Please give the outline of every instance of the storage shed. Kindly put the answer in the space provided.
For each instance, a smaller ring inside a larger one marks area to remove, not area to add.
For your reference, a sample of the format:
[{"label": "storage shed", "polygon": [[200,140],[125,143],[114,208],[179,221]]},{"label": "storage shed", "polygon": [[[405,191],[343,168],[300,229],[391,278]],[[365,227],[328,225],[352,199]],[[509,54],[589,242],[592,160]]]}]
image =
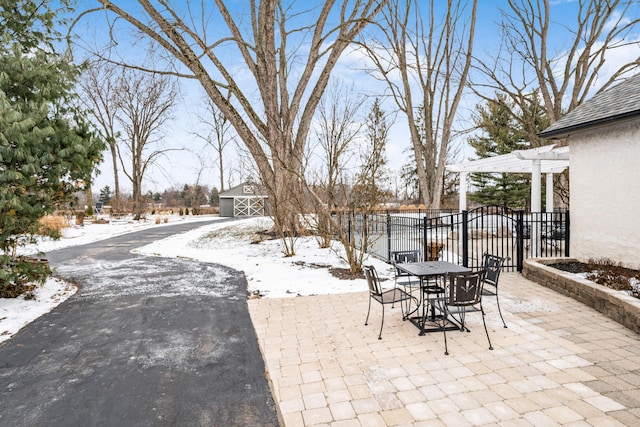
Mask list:
[{"label": "storage shed", "polygon": [[266,210],[268,197],[263,187],[250,181],[247,181],[224,192],[219,194],[220,217],[243,217],[264,216],[267,212]]}]

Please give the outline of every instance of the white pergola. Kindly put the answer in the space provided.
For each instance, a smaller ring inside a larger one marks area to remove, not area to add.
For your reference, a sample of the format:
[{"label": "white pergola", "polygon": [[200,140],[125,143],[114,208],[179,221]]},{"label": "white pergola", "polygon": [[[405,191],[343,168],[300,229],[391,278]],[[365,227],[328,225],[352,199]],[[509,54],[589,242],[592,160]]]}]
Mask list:
[{"label": "white pergola", "polygon": [[553,174],[562,172],[569,167],[569,146],[555,148],[554,144],[532,149],[514,151],[508,154],[459,163],[445,166],[448,170],[460,173],[459,208],[460,212],[467,209],[467,190],[468,174],[477,172],[496,173],[531,173],[531,212],[541,212],[541,179],[543,172],[546,176],[546,212],[553,212]]}]

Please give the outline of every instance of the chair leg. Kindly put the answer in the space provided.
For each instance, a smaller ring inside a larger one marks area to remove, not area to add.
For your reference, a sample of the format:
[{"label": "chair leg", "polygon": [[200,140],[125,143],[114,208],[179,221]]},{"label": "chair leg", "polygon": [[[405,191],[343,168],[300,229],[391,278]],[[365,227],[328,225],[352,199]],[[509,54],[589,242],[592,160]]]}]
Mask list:
[{"label": "chair leg", "polygon": [[442,327],[443,331],[445,348],[445,355],[449,355],[448,350],[447,340],[446,331],[446,325],[447,319],[449,315],[446,304],[444,304],[443,313]]},{"label": "chair leg", "polygon": [[369,296],[369,305],[367,315],[365,322],[365,326],[368,325],[368,321],[370,313],[371,303],[371,299],[372,299],[370,295]]},{"label": "chair leg", "polygon": [[422,308],[421,330],[419,334],[419,336],[423,336],[425,333],[424,328],[425,330],[425,326],[429,313],[429,309],[430,305],[433,312],[433,307],[431,301],[430,303],[429,298],[428,298],[423,295]]},{"label": "chair leg", "polygon": [[469,328],[465,326],[466,314],[466,312],[465,311],[461,311],[459,314],[460,320],[460,331],[462,332],[467,331],[465,332],[470,332]]},{"label": "chair leg", "polygon": [[[404,300],[400,302],[403,316],[402,319],[404,322],[408,318],[408,314],[410,309],[411,300],[409,298],[408,300]],[[409,290],[411,291],[410,287]],[[410,291],[409,294],[411,295]]]},{"label": "chair leg", "polygon": [[382,316],[381,325],[379,333],[379,335],[378,339],[381,340],[381,335],[384,323],[384,317],[385,313],[384,304],[380,304],[382,305]]},{"label": "chair leg", "polygon": [[[411,304],[412,298],[409,298],[406,303],[406,309],[404,313],[403,314],[403,320],[406,320],[414,313],[419,309],[419,304],[416,304],[416,308],[412,311],[411,308]],[[409,285],[408,290],[409,296],[413,296],[415,290],[414,290],[413,286]]]},{"label": "chair leg", "polygon": [[485,331],[489,344],[489,349],[492,350],[493,350],[488,331],[485,320],[485,313],[481,302],[480,305],[480,309],[482,314],[482,318]]},{"label": "chair leg", "polygon": [[506,322],[505,322],[501,311],[498,294],[498,289],[496,286],[496,293],[495,291],[497,304],[499,314],[503,323],[504,328],[507,328]]}]

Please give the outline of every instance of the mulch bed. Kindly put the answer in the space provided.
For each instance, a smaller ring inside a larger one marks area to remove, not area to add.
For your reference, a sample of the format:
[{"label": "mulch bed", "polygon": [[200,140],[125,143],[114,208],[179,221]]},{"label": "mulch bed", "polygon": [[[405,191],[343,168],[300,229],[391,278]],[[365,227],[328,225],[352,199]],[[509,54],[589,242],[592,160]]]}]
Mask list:
[{"label": "mulch bed", "polygon": [[567,272],[574,273],[574,274],[585,273],[589,271],[587,268],[587,264],[579,262],[562,262],[560,263],[549,264],[548,266]]},{"label": "mulch bed", "polygon": [[590,260],[586,263],[574,261],[550,264],[548,266],[564,271],[576,274],[584,273],[586,279],[615,290],[628,291],[632,295],[636,297],[640,297],[640,271],[625,267],[621,264],[605,259],[601,260]]}]

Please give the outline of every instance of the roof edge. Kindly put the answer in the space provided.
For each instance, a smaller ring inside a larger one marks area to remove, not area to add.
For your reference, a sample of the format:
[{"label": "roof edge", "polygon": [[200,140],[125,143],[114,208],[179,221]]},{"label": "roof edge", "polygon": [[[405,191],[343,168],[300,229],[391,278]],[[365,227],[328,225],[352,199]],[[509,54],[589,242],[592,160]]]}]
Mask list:
[{"label": "roof edge", "polygon": [[538,134],[539,137],[547,139],[560,138],[564,138],[577,131],[581,131],[593,127],[597,127],[619,121],[625,121],[640,116],[640,109],[628,112],[592,121],[565,127],[549,131],[544,131]]}]

